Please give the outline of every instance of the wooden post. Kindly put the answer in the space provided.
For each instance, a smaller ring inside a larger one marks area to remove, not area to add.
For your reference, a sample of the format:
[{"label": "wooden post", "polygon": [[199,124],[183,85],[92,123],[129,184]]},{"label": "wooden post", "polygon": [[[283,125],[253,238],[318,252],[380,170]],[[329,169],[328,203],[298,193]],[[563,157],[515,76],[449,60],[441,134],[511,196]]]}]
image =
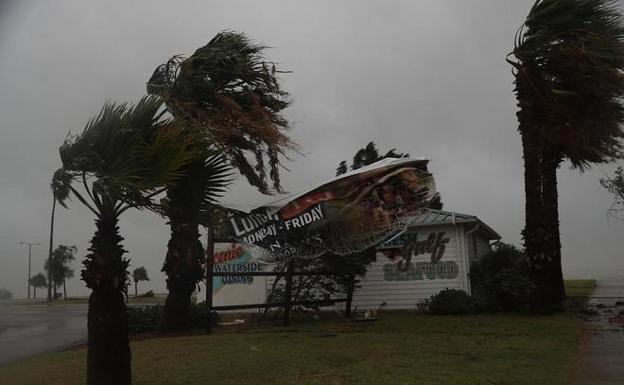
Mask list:
[{"label": "wooden post", "polygon": [[294,258],[290,258],[292,259],[288,262],[287,269],[287,273],[285,277],[285,282],[284,305],[284,326],[289,326],[289,315],[291,307],[292,293],[292,284],[293,276]]},{"label": "wooden post", "polygon": [[355,275],[351,274],[349,277],[349,282],[347,290],[347,295],[345,311],[345,317],[349,318],[351,315],[351,311],[353,295],[354,291],[355,279]]},{"label": "wooden post", "polygon": [[206,334],[211,334],[212,326],[213,297],[213,277],[214,255],[214,230],[212,226],[207,228],[206,266],[206,296],[205,300],[206,312],[206,323],[205,330]]}]

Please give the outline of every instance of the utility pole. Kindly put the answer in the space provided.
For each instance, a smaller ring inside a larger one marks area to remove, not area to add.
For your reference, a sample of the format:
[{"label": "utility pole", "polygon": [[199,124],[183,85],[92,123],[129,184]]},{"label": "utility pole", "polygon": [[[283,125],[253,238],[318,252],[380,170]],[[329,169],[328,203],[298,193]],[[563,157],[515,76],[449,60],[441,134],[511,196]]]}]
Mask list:
[{"label": "utility pole", "polygon": [[24,245],[28,245],[28,251],[29,249],[28,258],[28,276],[27,280],[28,288],[27,293],[27,298],[30,299],[30,291],[31,283],[30,285],[31,271],[31,249],[33,245],[40,245],[40,243],[20,242],[20,244]]}]

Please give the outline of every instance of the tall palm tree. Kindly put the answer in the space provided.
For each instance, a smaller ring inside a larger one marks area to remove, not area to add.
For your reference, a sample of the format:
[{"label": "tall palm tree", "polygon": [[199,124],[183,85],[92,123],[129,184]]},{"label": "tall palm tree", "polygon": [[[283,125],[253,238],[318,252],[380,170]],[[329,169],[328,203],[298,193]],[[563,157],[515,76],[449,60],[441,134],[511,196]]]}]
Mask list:
[{"label": "tall palm tree", "polygon": [[[70,192],[69,188],[67,187],[70,181],[70,175],[66,174],[62,169],[58,169],[53,175],[51,184],[50,184],[52,196],[52,205],[50,223],[49,254],[47,263],[51,265],[53,254],[53,241],[55,217],[55,211],[57,202],[62,205],[62,207],[67,208],[64,202],[67,200]],[[49,303],[52,299],[52,286],[51,271],[48,269],[47,284],[47,300]]]},{"label": "tall palm tree", "polygon": [[[83,262],[82,278],[92,291],[89,299],[88,328],[87,385],[119,385],[130,384],[131,380],[127,317],[125,310],[124,293],[127,287],[129,261],[123,257],[124,251],[118,224],[120,215],[132,208],[151,208],[155,205],[152,199],[164,190],[165,186],[180,176],[180,171],[193,154],[188,152],[188,144],[192,140],[180,123],[163,117],[162,102],[155,97],[145,97],[135,105],[107,103],[97,117],[89,121],[81,135],[68,137],[59,150],[67,187],[73,196],[89,209],[95,217],[96,232],[90,242],[89,253]],[[81,190],[74,186],[76,182],[81,184]]]},{"label": "tall palm tree", "polygon": [[[198,229],[199,225],[211,226],[208,204],[215,199],[215,191],[220,193],[225,186],[225,160],[239,171],[249,182],[263,193],[281,190],[279,175],[280,159],[287,150],[297,148],[286,134],[289,122],[280,114],[290,103],[287,93],[281,90],[276,76],[279,72],[275,63],[264,61],[263,52],[266,47],[253,42],[242,33],[222,31],[188,58],[175,56],[157,68],[147,83],[148,93],[158,95],[164,99],[168,109],[177,119],[183,119],[205,134],[205,145],[222,154],[223,158],[201,157],[189,166],[186,176],[167,191],[168,205],[165,214],[169,219],[172,233],[163,270],[167,273],[169,294],[165,305],[164,328],[170,330],[182,328],[189,310],[191,294],[202,277],[200,266],[203,256]],[[208,215],[197,216],[202,211]]]},{"label": "tall palm tree", "polygon": [[514,67],[515,87],[519,110],[517,114],[522,141],[525,170],[526,222],[523,236],[530,270],[537,287],[532,303],[534,310],[541,311],[556,308],[565,297],[561,267],[561,248],[559,230],[558,197],[556,172],[564,160],[569,160],[573,167],[583,170],[593,163],[607,162],[621,155],[623,132],[620,125],[624,122],[624,108],[621,99],[624,94],[624,22],[614,0],[538,0],[532,7],[524,24],[518,32],[514,49],[507,61]]}]

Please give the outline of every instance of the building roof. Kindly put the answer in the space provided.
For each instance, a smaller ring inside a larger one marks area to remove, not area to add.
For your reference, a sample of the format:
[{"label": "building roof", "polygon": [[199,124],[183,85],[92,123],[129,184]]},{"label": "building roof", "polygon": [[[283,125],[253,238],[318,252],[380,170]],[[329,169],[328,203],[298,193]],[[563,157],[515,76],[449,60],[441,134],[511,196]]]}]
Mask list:
[{"label": "building roof", "polygon": [[473,223],[479,225],[478,231],[489,239],[501,239],[500,235],[476,216],[474,215],[464,214],[440,210],[426,209],[424,213],[420,215],[414,216],[408,219],[407,226],[413,227],[422,226],[435,226],[444,225],[467,224]]}]

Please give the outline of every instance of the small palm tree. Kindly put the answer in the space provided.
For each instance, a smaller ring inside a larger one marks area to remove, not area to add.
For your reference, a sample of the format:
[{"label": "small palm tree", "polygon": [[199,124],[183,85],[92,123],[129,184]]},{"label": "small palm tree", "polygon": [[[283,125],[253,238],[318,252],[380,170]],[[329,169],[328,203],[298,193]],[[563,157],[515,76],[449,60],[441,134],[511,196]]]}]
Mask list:
[{"label": "small palm tree", "polygon": [[36,289],[39,288],[43,288],[47,287],[47,281],[45,276],[43,273],[39,273],[30,278],[30,285],[33,287],[34,291],[34,298],[36,298]]},{"label": "small palm tree", "polygon": [[189,122],[192,127],[202,132],[206,141],[201,144],[211,150],[189,165],[186,176],[168,190],[164,213],[169,219],[171,234],[163,270],[167,275],[168,296],[165,305],[163,324],[164,330],[175,330],[183,327],[189,313],[191,296],[202,276],[203,249],[199,240],[199,225],[212,227],[212,206],[229,183],[229,163],[263,193],[281,190],[279,175],[280,157],[288,150],[296,147],[285,133],[289,122],[280,114],[290,103],[287,93],[281,90],[276,76],[279,72],[275,64],[264,60],[263,52],[266,47],[253,42],[243,34],[224,30],[189,57],[175,56],[157,68],[147,84],[147,92],[163,97],[168,109],[176,118]]},{"label": "small palm tree", "polygon": [[561,247],[559,231],[558,197],[556,171],[567,158],[575,168],[582,170],[594,163],[608,162],[621,155],[624,117],[624,106],[621,101],[624,93],[624,22],[614,0],[538,0],[532,7],[524,24],[517,35],[514,49],[507,61],[514,67],[515,87],[519,110],[517,114],[522,141],[525,169],[526,223],[523,235],[530,270],[537,289],[533,299],[533,309],[541,311],[558,306],[565,297],[561,267]]},{"label": "small palm tree", "polygon": [[135,296],[139,295],[138,294],[138,282],[143,281],[148,281],[150,280],[147,273],[146,268],[145,269],[144,265],[133,270],[132,274],[132,278],[134,282],[135,288]]},{"label": "small palm tree", "polygon": [[[89,301],[88,328],[87,385],[129,385],[131,381],[127,318],[125,310],[124,293],[128,277],[127,268],[130,262],[123,257],[124,251],[118,224],[120,215],[132,208],[152,208],[156,206],[151,199],[164,191],[166,185],[174,182],[181,175],[180,171],[193,155],[187,148],[193,140],[181,122],[163,118],[162,101],[153,97],[145,97],[135,105],[107,103],[98,116],[89,122],[82,133],[75,137],[68,137],[60,149],[60,154],[67,187],[73,195],[95,215],[96,232],[91,240],[90,252],[84,261],[81,277],[92,291]],[[83,191],[74,186],[75,181],[80,183]]]}]

